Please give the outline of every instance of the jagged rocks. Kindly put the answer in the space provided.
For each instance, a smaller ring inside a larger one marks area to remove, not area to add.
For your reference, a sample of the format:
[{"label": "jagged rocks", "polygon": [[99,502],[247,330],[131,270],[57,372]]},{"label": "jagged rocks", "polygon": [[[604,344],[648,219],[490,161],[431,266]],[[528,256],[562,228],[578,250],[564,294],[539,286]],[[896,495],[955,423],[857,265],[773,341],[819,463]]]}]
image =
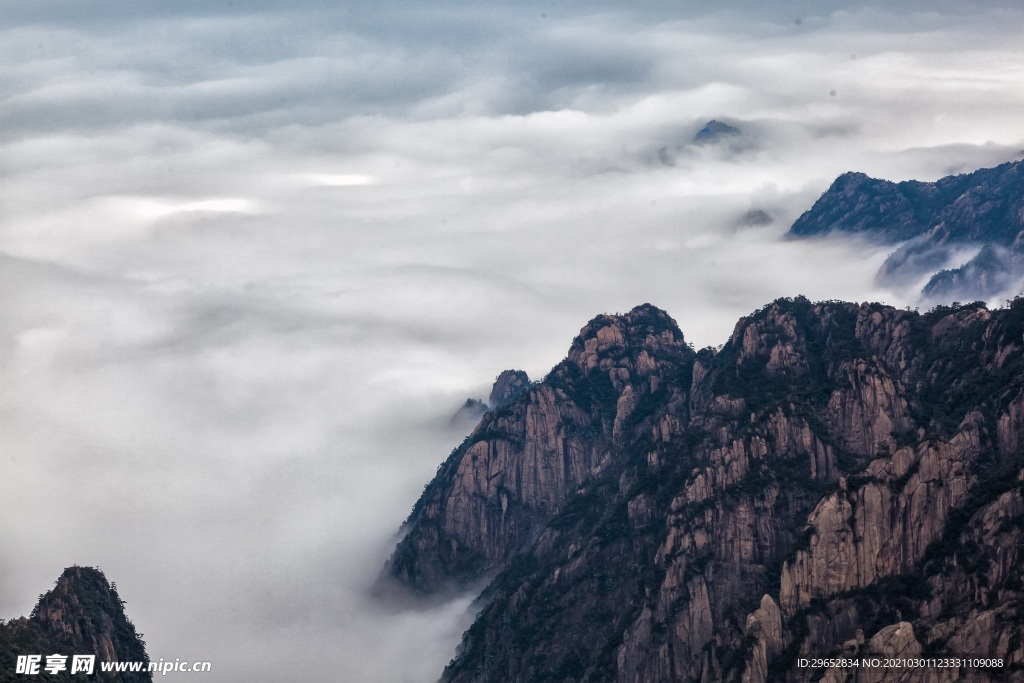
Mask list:
[{"label": "jagged rocks", "polygon": [[622,316],[600,316],[583,328],[563,362],[526,394],[488,417],[443,466],[410,517],[409,533],[388,565],[387,575],[425,592],[469,578],[489,577],[479,615],[443,681],[616,681],[620,682],[816,680],[827,672],[797,668],[797,659],[842,652],[987,652],[1024,672],[1021,558],[1024,453],[1024,300],[997,312],[978,305],[939,308],[924,315],[873,304],[819,303],[779,299],[739,322],[722,350],[690,351],[667,314],[644,306]]},{"label": "jagged rocks", "polygon": [[494,383],[487,402],[473,398],[469,398],[450,419],[450,426],[457,430],[471,429],[477,425],[484,414],[491,410],[498,410],[508,405],[529,390],[531,383],[526,372],[519,370],[505,370],[499,374]]},{"label": "jagged rocks", "polygon": [[[97,568],[75,566],[65,569],[54,588],[41,596],[30,618],[23,617],[4,624],[0,621],[0,681],[21,680],[24,676],[14,676],[17,655],[59,655],[69,656],[77,654],[95,655],[97,664],[92,679],[111,682],[132,683],[152,680],[152,673],[100,672],[98,662],[138,661],[148,662],[145,644],[124,612],[123,603],[115,590]],[[48,680],[80,680],[80,675],[73,676],[67,670],[54,674],[41,674]]]},{"label": "jagged rocks", "polygon": [[509,404],[530,389],[531,383],[526,372],[519,370],[505,370],[499,374],[494,383],[488,401],[489,406],[493,409],[499,409]]},{"label": "jagged rocks", "polygon": [[[408,533],[391,558],[384,573],[419,591],[432,591],[500,571],[536,534],[564,500],[608,461],[617,435],[635,421],[634,413],[643,397],[665,397],[677,384],[678,367],[693,356],[674,322],[662,311],[646,304],[622,316],[598,316],[580,331],[567,357],[542,383],[529,387],[506,405],[485,415],[475,430],[439,470],[438,477],[424,493],[407,522]],[[504,388],[520,386],[523,377],[515,375],[502,384]],[[635,405],[631,399],[620,401],[623,395],[641,397]]]},{"label": "jagged rocks", "polygon": [[752,638],[754,643],[749,652],[741,683],[766,683],[768,676],[768,663],[782,651],[783,641],[781,614],[778,606],[772,598],[767,594],[762,597],[759,608],[748,616],[745,629],[748,638]]},{"label": "jagged rocks", "polygon": [[961,505],[968,489],[969,464],[979,455],[977,431],[980,414],[974,413],[966,417],[962,430],[947,443],[923,443],[916,450],[908,447],[899,450],[893,456],[873,460],[862,474],[850,478],[864,483],[854,488],[846,479],[840,480],[840,489],[823,499],[809,516],[810,548],[796,551],[795,561],[784,563],[781,580],[781,603],[790,614],[808,606],[814,598],[824,598],[853,589],[868,586],[881,576],[908,573],[923,556],[926,549],[943,531],[947,514]]}]

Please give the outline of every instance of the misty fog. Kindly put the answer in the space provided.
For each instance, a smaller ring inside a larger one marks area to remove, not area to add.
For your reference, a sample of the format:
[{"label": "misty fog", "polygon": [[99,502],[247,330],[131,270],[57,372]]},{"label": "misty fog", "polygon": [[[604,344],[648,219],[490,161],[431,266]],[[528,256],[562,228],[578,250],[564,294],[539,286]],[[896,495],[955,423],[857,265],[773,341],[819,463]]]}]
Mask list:
[{"label": "misty fog", "polygon": [[[9,1],[0,20],[0,370],[0,618],[26,614],[67,565],[99,565],[118,588],[154,659],[210,660],[204,681],[434,681],[469,623],[471,595],[420,610],[386,610],[367,594],[420,490],[462,436],[448,421],[467,397],[485,397],[500,370],[521,367],[537,380],[562,358],[576,332],[593,316],[650,302],[667,310],[697,347],[724,343],[737,318],[782,295],[920,305],[919,284],[895,291],[878,288],[873,275],[891,249],[851,239],[786,240],[787,227],[845,170],[896,180],[929,180],[1021,157],[1024,101],[1024,10],[1015,3],[938,4],[740,3],[716,12],[685,3],[453,2],[374,9],[328,3],[48,3]],[[711,118],[739,127],[743,143],[694,144],[693,135]],[[767,225],[744,224],[750,210],[771,216]]]}]

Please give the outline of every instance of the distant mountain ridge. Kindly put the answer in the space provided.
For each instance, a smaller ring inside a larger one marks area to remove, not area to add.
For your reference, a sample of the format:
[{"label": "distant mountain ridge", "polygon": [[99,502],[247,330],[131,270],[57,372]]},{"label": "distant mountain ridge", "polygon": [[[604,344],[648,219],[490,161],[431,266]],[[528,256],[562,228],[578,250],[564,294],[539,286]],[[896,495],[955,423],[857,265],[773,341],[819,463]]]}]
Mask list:
[{"label": "distant mountain ridge", "polygon": [[646,303],[623,315],[596,317],[583,327],[562,363],[507,407],[487,413],[472,434],[445,460],[417,503],[381,579],[428,595],[487,580],[477,617],[441,680],[450,682],[515,681],[583,682],[896,680],[884,670],[798,667],[800,657],[954,655],[999,658],[1005,663],[993,672],[910,669],[898,673],[899,681],[1022,680],[1024,669],[1024,299],[991,312],[980,304],[937,308],[926,315],[876,304],[796,300],[780,299],[739,321],[722,349],[692,350],[668,313]]},{"label": "distant mountain ridge", "polygon": [[705,152],[714,150],[717,155],[738,155],[750,150],[756,146],[756,139],[747,132],[735,126],[716,119],[711,119],[702,125],[687,142],[678,141],[661,146],[657,153],[657,161],[664,166],[673,167],[677,165],[679,159],[691,155],[694,150],[703,148]]},{"label": "distant mountain ridge", "polygon": [[[888,258],[879,271],[877,279],[884,284],[909,284],[927,275],[933,275],[924,289],[924,295],[935,298],[970,300],[998,295],[1019,284],[1024,277],[1024,161],[1015,161],[965,174],[945,177],[933,183],[914,181],[893,182],[872,178],[862,173],[847,173],[840,176],[812,207],[795,221],[788,233],[794,237],[808,237],[836,233],[859,234],[886,244],[904,243]],[[981,249],[976,255],[950,269],[944,269],[951,259],[972,247]]]},{"label": "distant mountain ridge", "polygon": [[739,129],[729,124],[712,119],[710,120],[694,135],[693,142],[697,144],[705,144],[712,143],[731,136],[738,136],[742,134]]},{"label": "distant mountain ridge", "polygon": [[0,682],[40,679],[54,681],[80,681],[83,674],[70,675],[70,669],[53,674],[42,673],[37,676],[15,674],[18,655],[41,655],[44,667],[48,655],[57,654],[68,656],[79,654],[96,656],[95,671],[88,680],[123,683],[140,683],[152,680],[152,673],[100,672],[99,663],[117,661],[149,661],[142,638],[124,612],[124,603],[101,571],[95,568],[74,566],[65,569],[52,590],[41,595],[32,615],[0,623]]}]

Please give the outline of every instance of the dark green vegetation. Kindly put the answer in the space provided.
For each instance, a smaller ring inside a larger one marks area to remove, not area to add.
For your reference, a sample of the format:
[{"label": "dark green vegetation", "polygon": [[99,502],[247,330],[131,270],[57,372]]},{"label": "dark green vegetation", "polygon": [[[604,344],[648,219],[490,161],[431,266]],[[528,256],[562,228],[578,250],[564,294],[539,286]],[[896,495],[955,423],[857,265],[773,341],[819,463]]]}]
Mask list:
[{"label": "dark green vegetation", "polygon": [[723,348],[692,351],[667,315],[650,306],[592,320],[574,341],[567,358],[517,401],[485,417],[477,431],[443,465],[409,518],[409,533],[388,565],[387,575],[423,593],[488,577],[476,619],[443,681],[555,681],[814,680],[823,673],[795,667],[799,657],[857,653],[886,654],[887,649],[1004,657],[1006,669],[979,673],[983,680],[1001,680],[1024,660],[1021,566],[1024,559],[1024,299],[992,312],[980,303],[937,307],[924,315],[875,304],[813,303],[801,297],[773,302],[739,322]]},{"label": "dark green vegetation", "polygon": [[[124,602],[99,569],[75,566],[66,569],[50,591],[41,595],[31,615],[0,624],[0,682],[35,680],[64,681],[94,680],[115,683],[135,683],[152,680],[151,673],[101,673],[99,662],[104,661],[148,661],[144,641],[124,612]],[[39,676],[30,676],[15,674],[18,655],[43,655]],[[71,654],[97,655],[94,675],[70,674]],[[53,654],[67,655],[67,670],[52,674],[45,672],[46,657]]]}]

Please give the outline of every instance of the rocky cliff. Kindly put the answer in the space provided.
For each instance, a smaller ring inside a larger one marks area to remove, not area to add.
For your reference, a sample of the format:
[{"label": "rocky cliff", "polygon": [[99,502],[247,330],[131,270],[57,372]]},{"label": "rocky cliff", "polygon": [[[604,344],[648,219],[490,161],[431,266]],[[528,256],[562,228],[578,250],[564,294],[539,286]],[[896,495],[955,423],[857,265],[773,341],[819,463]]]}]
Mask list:
[{"label": "rocky cliff", "polygon": [[498,375],[493,384],[488,400],[488,405],[494,409],[503,408],[528,390],[531,385],[530,379],[525,371],[517,370],[505,370]]},{"label": "rocky cliff", "polygon": [[385,576],[425,593],[486,579],[478,615],[443,681],[653,681],[889,680],[893,672],[799,667],[799,659],[841,654],[952,654],[1003,659],[1000,669],[901,671],[899,680],[1024,680],[1024,582],[1024,300],[993,312],[980,305],[940,307],[924,315],[873,304],[796,300],[779,300],[741,320],[720,350],[692,351],[668,314],[646,304],[622,316],[599,316],[582,329],[565,359],[545,379],[500,411],[491,412],[440,468],[408,519],[407,534],[386,566]]},{"label": "rocky cliff", "polygon": [[[31,678],[58,681],[81,680],[84,674],[70,675],[70,656],[76,654],[96,655],[95,673],[87,678],[91,680],[128,683],[153,680],[151,673],[104,673],[99,671],[99,662],[126,661],[148,661],[144,642],[124,612],[122,601],[115,589],[98,569],[74,566],[65,570],[52,590],[42,595],[31,615],[0,624],[0,681],[26,680],[25,674],[15,674],[18,655],[42,655],[41,673]],[[68,655],[68,670],[50,674],[43,672],[47,655]]]},{"label": "rocky cliff", "polygon": [[500,373],[494,382],[487,402],[474,398],[469,398],[455,413],[450,420],[449,425],[456,429],[464,429],[468,430],[476,426],[486,412],[504,407],[526,392],[530,388],[531,383],[527,373],[520,370],[505,370]]},{"label": "rocky cliff", "polygon": [[385,573],[424,593],[486,577],[501,569],[533,541],[568,495],[612,461],[613,442],[632,426],[631,418],[640,404],[649,405],[680,389],[678,376],[693,355],[673,321],[663,311],[644,305],[621,317],[599,316],[583,329],[571,347],[568,358],[551,371],[542,383],[530,387],[509,404],[485,414],[478,426],[439,468],[437,475],[417,503],[407,523],[408,532],[389,561]]},{"label": "rocky cliff", "polygon": [[932,183],[915,181],[893,182],[871,178],[859,172],[841,175],[813,206],[798,219],[790,229],[790,236],[805,237],[836,233],[858,234],[885,243],[903,243],[882,265],[877,276],[882,283],[906,285],[932,275],[923,292],[926,297],[938,300],[989,298],[1014,288],[1024,276],[1024,162],[1018,161],[966,174],[949,176]]}]

